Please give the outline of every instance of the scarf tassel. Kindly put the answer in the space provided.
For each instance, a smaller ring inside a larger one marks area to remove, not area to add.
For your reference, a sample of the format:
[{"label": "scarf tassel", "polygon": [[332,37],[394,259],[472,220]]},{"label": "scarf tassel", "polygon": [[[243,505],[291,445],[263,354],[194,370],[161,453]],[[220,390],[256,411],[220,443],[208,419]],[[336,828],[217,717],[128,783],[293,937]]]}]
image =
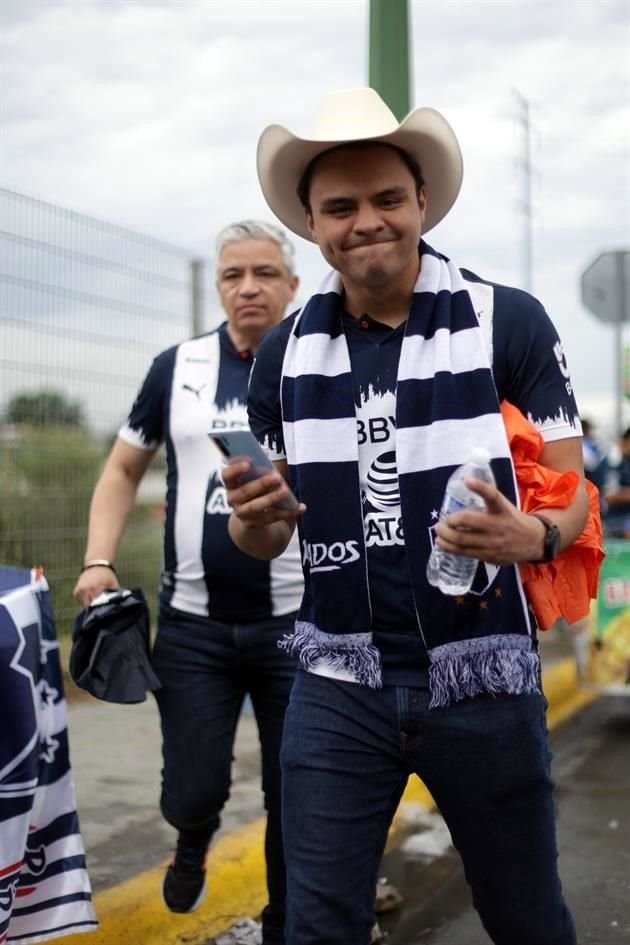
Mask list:
[{"label": "scarf tassel", "polygon": [[429,670],[431,695],[430,708],[446,708],[451,702],[485,693],[494,694],[518,694],[539,692],[540,659],[535,652],[503,648],[442,657],[431,665]]},{"label": "scarf tassel", "polygon": [[312,670],[318,662],[322,661],[333,670],[344,670],[351,674],[357,682],[377,690],[382,687],[382,678],[380,652],[371,642],[371,633],[346,635],[325,633],[310,622],[296,621],[294,633],[285,635],[277,645],[291,655],[297,657],[303,667],[308,671]]}]

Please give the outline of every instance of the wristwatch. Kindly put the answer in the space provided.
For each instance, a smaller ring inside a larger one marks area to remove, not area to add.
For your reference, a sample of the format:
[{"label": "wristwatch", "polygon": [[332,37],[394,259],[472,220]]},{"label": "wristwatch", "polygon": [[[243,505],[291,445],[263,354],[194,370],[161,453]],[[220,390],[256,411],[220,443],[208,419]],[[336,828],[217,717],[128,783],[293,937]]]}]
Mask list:
[{"label": "wristwatch", "polygon": [[546,529],[543,548],[543,557],[536,559],[533,563],[544,563],[553,561],[558,554],[560,549],[561,537],[558,525],[546,517],[538,513],[532,513],[532,517],[535,517],[541,521]]}]

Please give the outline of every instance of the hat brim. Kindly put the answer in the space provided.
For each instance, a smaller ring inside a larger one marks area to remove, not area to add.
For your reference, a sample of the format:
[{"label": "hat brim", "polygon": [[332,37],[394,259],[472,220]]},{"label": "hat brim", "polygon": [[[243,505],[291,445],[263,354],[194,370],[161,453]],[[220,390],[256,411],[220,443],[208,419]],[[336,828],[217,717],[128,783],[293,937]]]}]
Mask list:
[{"label": "hat brim", "polygon": [[450,125],[440,113],[431,108],[423,107],[411,112],[396,131],[380,136],[323,141],[298,138],[281,125],[270,125],[262,132],[257,149],[257,168],[260,185],[268,205],[281,222],[293,232],[312,242],[312,237],[306,223],[305,212],[297,195],[297,186],[309,163],[317,156],[332,148],[345,144],[373,141],[397,146],[411,155],[420,165],[427,189],[427,209],[422,233],[427,233],[443,219],[452,207],[460,191],[463,177],[463,160],[458,141]]}]

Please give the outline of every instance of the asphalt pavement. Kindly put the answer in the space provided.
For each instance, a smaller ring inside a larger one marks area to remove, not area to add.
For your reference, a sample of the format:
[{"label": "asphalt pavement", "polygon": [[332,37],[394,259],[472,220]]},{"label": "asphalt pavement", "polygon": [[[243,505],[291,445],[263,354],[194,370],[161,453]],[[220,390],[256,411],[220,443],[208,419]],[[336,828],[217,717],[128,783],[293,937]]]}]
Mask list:
[{"label": "asphalt pavement", "polygon": [[[565,896],[575,920],[579,945],[620,945],[630,942],[630,697],[605,696],[578,713],[552,735],[553,769],[556,785],[556,796],[559,861]],[[387,934],[387,945],[490,945],[474,909],[458,855],[447,846],[440,855],[431,856],[431,844],[422,840],[440,827],[426,824],[417,833],[412,829],[406,839],[385,857],[384,871],[405,897],[404,908],[380,921]]]},{"label": "asphalt pavement", "polygon": [[[153,696],[141,704],[125,706],[104,703],[86,694],[69,690],[68,721],[71,760],[81,828],[91,880],[95,893],[124,881],[140,872],[161,862],[174,850],[176,832],[161,818],[159,806],[161,758],[160,716]],[[231,796],[223,814],[220,836],[264,815],[260,785],[260,760],[256,724],[252,713],[242,712],[237,734]]]}]

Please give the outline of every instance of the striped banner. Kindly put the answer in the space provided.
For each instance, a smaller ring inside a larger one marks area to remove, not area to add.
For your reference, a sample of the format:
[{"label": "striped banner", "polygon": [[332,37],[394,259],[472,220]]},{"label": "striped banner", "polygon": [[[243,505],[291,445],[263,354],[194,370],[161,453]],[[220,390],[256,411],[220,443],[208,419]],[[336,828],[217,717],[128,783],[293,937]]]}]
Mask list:
[{"label": "striped banner", "polygon": [[94,930],[97,926],[77,814],[74,786],[69,761],[66,712],[58,644],[47,585],[40,573],[0,566],[0,760],[0,944],[23,945],[50,940],[66,934]]}]

